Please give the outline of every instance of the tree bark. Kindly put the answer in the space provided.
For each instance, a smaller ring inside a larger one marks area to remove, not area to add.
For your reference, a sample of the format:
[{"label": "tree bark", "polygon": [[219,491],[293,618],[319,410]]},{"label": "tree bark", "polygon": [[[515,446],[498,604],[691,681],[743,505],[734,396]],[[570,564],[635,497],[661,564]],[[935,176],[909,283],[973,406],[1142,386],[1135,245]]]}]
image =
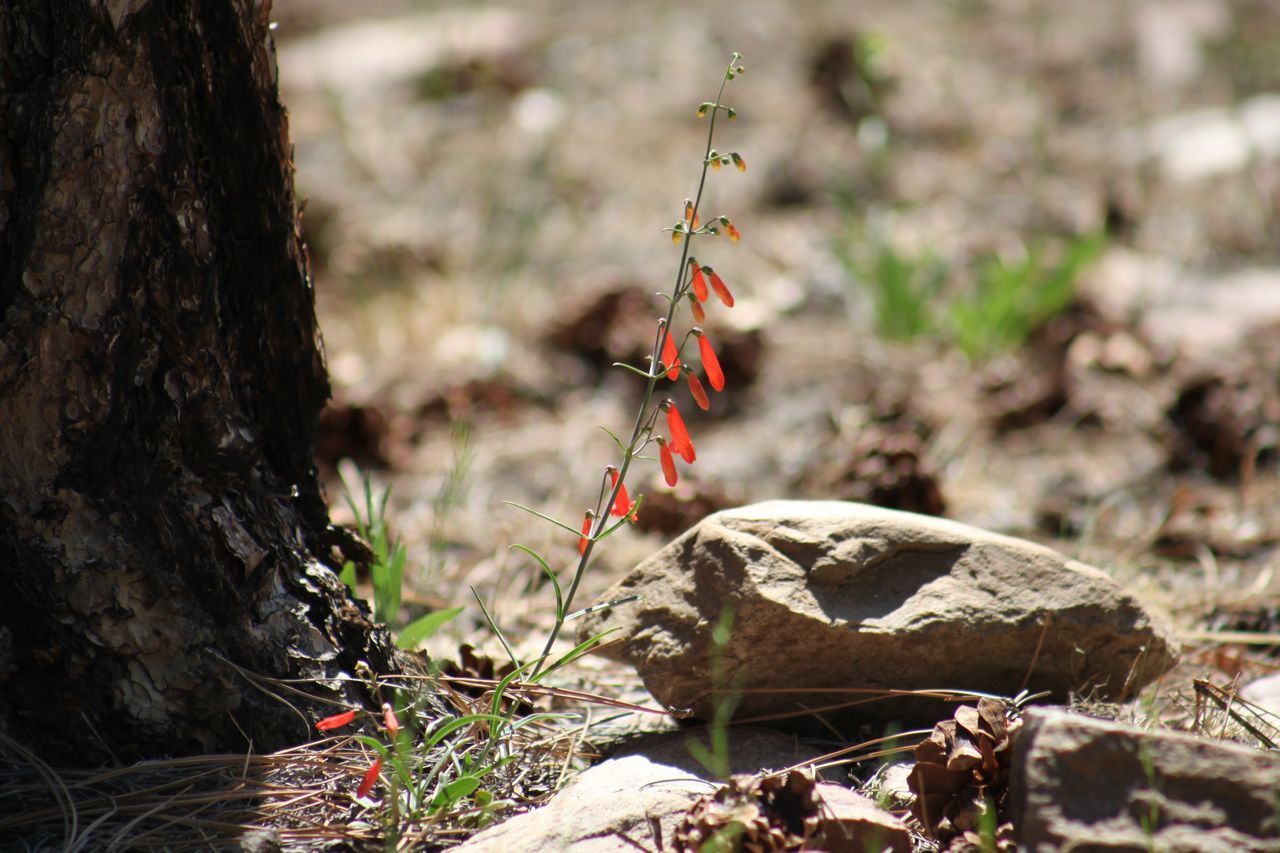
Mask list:
[{"label": "tree bark", "polygon": [[7,587],[0,597],[0,726],[55,760],[82,762],[229,749],[271,749],[309,737],[309,721],[248,682],[238,668],[273,677],[319,679],[332,697],[343,689],[332,677],[364,660],[377,672],[393,670],[395,652],[385,631],[372,626],[328,567],[332,530],[311,457],[318,413],[329,392],[318,336],[312,287],[294,197],[286,114],[277,97],[274,49],[268,28],[269,0],[8,0],[0,6],[0,571]]}]

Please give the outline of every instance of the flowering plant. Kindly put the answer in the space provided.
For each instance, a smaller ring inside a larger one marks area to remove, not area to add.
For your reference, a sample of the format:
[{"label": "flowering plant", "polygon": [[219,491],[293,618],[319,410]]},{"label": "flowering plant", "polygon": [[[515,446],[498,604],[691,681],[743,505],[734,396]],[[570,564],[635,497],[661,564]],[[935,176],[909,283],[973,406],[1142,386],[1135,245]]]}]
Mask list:
[{"label": "flowering plant", "polygon": [[[699,373],[715,393],[725,389],[725,377],[711,339],[698,324],[679,335],[674,331],[680,308],[687,304],[695,323],[703,323],[712,295],[726,308],[734,307],[734,298],[728,284],[712,266],[702,264],[691,254],[694,239],[724,235],[737,244],[742,234],[727,215],[717,215],[703,225],[699,213],[708,173],[730,164],[745,173],[747,162],[738,152],[718,152],[712,145],[719,115],[735,120],[737,110],[721,102],[727,84],[745,71],[734,52],[715,98],[697,106],[698,117],[711,116],[696,195],[684,201],[682,216],[666,230],[681,251],[672,292],[661,295],[666,304],[666,316],[657,320],[653,345],[644,368],[622,363],[614,365],[642,377],[646,386],[627,442],[607,430],[621,452],[619,464],[604,467],[594,505],[585,511],[580,527],[567,524],[523,505],[512,504],[571,533],[577,546],[577,562],[566,592],[545,557],[525,545],[512,546],[533,558],[550,580],[556,596],[555,621],[540,657],[521,664],[481,601],[481,611],[511,659],[513,670],[496,685],[489,712],[456,718],[424,731],[424,746],[431,747],[465,726],[477,725],[488,732],[487,742],[474,759],[469,756],[461,763],[467,770],[455,780],[428,789],[426,782],[410,778],[405,757],[408,739],[391,704],[383,704],[382,723],[390,748],[374,737],[358,736],[358,740],[373,749],[376,757],[363,775],[356,796],[363,798],[371,793],[383,771],[384,758],[394,765],[393,786],[411,794],[409,800],[434,807],[450,805],[466,795],[480,799],[480,777],[514,758],[508,755],[490,763],[503,734],[550,715],[539,714],[513,721],[514,703],[504,706],[503,693],[520,677],[533,684],[593,648],[604,636],[592,637],[547,665],[566,622],[588,611],[569,611],[598,543],[638,516],[644,496],[632,500],[625,485],[634,459],[654,459],[644,454],[652,443],[666,484],[673,487],[678,483],[677,457],[687,466],[697,459],[691,434],[676,401],[658,393],[660,384],[685,379],[692,401],[703,411],[710,409],[710,399]],[[316,729],[325,733],[342,728],[356,720],[356,710],[347,710],[317,721]],[[691,337],[695,340],[700,372],[686,362],[686,349]],[[621,599],[599,607],[615,606],[631,599]],[[394,789],[390,809],[398,808]],[[430,771],[433,779],[443,762]],[[657,428],[661,419],[665,432]]]}]

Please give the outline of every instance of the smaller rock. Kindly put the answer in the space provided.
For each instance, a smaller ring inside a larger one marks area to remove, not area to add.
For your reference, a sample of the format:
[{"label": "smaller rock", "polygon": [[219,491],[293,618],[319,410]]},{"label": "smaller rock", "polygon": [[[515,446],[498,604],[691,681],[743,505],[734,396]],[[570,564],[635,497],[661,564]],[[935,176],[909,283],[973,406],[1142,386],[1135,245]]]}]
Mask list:
[{"label": "smaller rock", "polygon": [[1276,718],[1270,722],[1280,726],[1280,672],[1250,682],[1241,689],[1239,694],[1240,698],[1254,704]]},{"label": "smaller rock", "polygon": [[870,780],[865,789],[870,796],[879,802],[887,804],[896,809],[909,808],[915,800],[915,795],[910,789],[908,779],[914,767],[914,761],[898,761],[884,765]]},{"label": "smaller rock", "polygon": [[1041,851],[1080,849],[1185,851],[1189,853],[1233,853],[1237,851],[1280,851],[1280,822],[1276,794],[1280,787],[1280,764],[1273,755],[1239,745],[1181,734],[1155,732],[1057,710],[1031,708],[1025,712],[1023,726],[1015,737],[1009,816],[1018,832],[1018,850]]},{"label": "smaller rock", "polygon": [[[455,849],[460,853],[503,853],[510,850],[565,850],[581,853],[665,849],[688,808],[699,797],[718,787],[690,754],[687,743],[695,738],[707,742],[705,734],[665,734],[647,738],[629,749],[579,774],[544,807],[514,817],[480,833]],[[819,757],[820,751],[771,730],[744,727],[731,730],[731,772],[750,774],[782,768]]]},{"label": "smaller rock", "polygon": [[906,853],[912,849],[910,835],[903,822],[879,806],[874,800],[835,783],[818,782],[817,793],[823,805],[820,823],[826,843],[825,849],[831,853],[859,853],[870,850],[889,851]]},{"label": "smaller rock", "polygon": [[675,853],[696,853],[716,846],[715,839],[733,836],[735,850],[817,850],[856,853],[871,850],[910,853],[911,837],[905,825],[866,797],[835,783],[819,782],[811,770],[793,769],[771,775],[733,776],[728,783],[703,796],[688,808],[670,843]]}]

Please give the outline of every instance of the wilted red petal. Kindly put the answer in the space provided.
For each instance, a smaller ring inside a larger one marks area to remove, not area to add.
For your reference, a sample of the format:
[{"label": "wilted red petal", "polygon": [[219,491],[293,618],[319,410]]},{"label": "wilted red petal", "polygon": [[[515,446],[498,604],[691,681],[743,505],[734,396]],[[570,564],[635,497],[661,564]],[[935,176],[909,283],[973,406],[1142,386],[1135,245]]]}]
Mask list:
[{"label": "wilted red petal", "polygon": [[325,731],[340,728],[352,722],[357,712],[354,710],[349,710],[341,713],[329,716],[320,720],[316,724],[316,729],[320,731]]},{"label": "wilted red petal", "polygon": [[669,446],[659,438],[660,458],[661,466],[667,486],[673,487],[677,484],[678,478],[674,460]]},{"label": "wilted red petal", "polygon": [[705,322],[705,313],[703,309],[702,304],[698,299],[691,295],[690,300],[693,315],[695,322],[701,323]]},{"label": "wilted red petal", "polygon": [[691,371],[686,373],[691,394],[700,408],[705,411],[708,411],[710,407],[709,398],[701,382],[696,375]]},{"label": "wilted red petal", "polygon": [[581,535],[578,547],[580,555],[584,554],[588,544],[591,531],[592,523],[594,519],[594,512],[589,509],[585,515],[581,530]]},{"label": "wilted red petal", "polygon": [[382,764],[382,757],[379,755],[365,774],[357,791],[357,798],[364,798],[369,794],[379,777]]},{"label": "wilted red petal", "polygon": [[384,703],[382,707],[385,726],[389,734],[392,738],[396,737],[400,728],[398,721],[391,703]]},{"label": "wilted red petal", "polygon": [[[624,483],[619,489],[617,497],[610,511],[612,515],[620,517],[626,516],[632,506]],[[612,480],[611,487],[618,487],[619,471],[611,465],[609,471]]]},{"label": "wilted red petal", "polygon": [[671,435],[671,447],[674,452],[680,454],[687,464],[696,461],[696,455],[692,441],[684,422],[674,402],[667,400],[664,405],[667,416],[668,429]]},{"label": "wilted red petal", "polygon": [[702,302],[706,302],[709,296],[707,285],[702,270],[694,260],[690,259],[689,263],[692,270],[691,286],[697,299]]},{"label": "wilted red petal", "polygon": [[667,367],[666,374],[669,379],[674,381],[679,377],[680,371],[680,362],[677,349],[672,335],[669,331],[666,335],[663,347],[662,362]]},{"label": "wilted red petal", "polygon": [[725,382],[722,370],[715,352],[706,334],[697,335],[703,368],[712,387],[718,392],[723,390]]},{"label": "wilted red petal", "polygon": [[714,271],[710,271],[710,283],[712,288],[723,303],[728,307],[733,307],[734,303],[734,299],[726,284]]}]

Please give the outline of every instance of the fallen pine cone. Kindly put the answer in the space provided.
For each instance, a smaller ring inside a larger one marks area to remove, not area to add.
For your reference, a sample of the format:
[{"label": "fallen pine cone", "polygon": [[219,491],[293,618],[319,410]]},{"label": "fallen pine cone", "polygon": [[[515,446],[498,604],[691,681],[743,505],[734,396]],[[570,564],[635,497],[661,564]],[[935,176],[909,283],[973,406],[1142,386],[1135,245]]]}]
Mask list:
[{"label": "fallen pine cone", "polygon": [[764,776],[737,775],[713,793],[694,800],[674,834],[672,849],[680,853],[693,853],[707,849],[725,849],[714,845],[732,840],[730,849],[750,853],[770,851],[794,851],[822,849],[820,828],[820,805],[812,772],[793,770],[782,775]]},{"label": "fallen pine cone", "polygon": [[[1011,715],[1012,706],[1004,700],[981,698],[976,707],[962,706],[955,711],[954,718],[937,724],[929,737],[915,748],[916,763],[908,778],[908,785],[916,797],[911,813],[944,851],[965,851],[984,848],[981,832],[984,821],[992,825],[988,810],[994,808],[997,817],[1005,811],[1011,755],[1011,735],[1020,722]],[[1001,827],[996,833],[997,850],[1015,849],[1001,846]]]}]

